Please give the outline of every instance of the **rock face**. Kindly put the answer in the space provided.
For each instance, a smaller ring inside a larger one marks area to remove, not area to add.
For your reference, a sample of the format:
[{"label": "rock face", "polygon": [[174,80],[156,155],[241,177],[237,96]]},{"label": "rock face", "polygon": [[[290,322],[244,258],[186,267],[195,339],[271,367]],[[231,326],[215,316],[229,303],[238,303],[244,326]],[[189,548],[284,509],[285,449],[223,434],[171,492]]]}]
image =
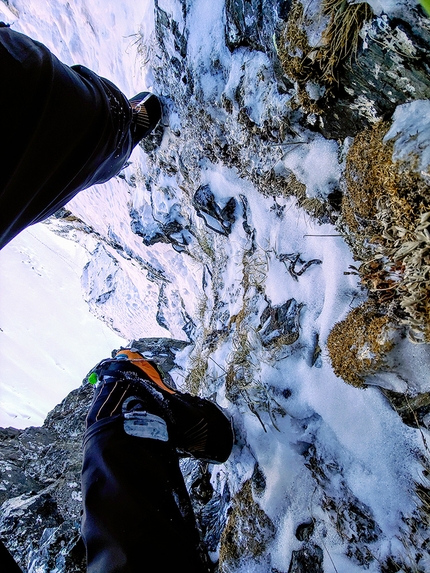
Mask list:
[{"label": "rock face", "polygon": [[361,31],[362,41],[355,60],[345,69],[336,98],[324,111],[324,126],[321,131],[328,137],[342,138],[356,134],[379,119],[386,119],[391,117],[397,105],[419,99],[430,99],[430,89],[428,78],[429,69],[428,64],[430,45],[430,31],[417,25],[417,16],[413,13],[404,15],[413,21],[390,20],[385,14],[373,19]]},{"label": "rock face", "polygon": [[289,299],[286,303],[279,307],[272,307],[269,305],[263,312],[260,318],[262,327],[260,333],[262,340],[264,346],[279,345],[288,345],[294,343],[299,337],[299,318],[301,305],[297,303],[295,299]]},{"label": "rock face", "polygon": [[56,566],[59,572],[85,572],[85,553],[80,537],[81,494],[80,489],[81,447],[86,415],[93,391],[88,384],[74,391],[50,413],[41,429],[32,427],[21,431],[9,429],[0,430],[1,485],[2,499],[0,522],[0,535],[24,572],[37,566],[39,571],[52,571]]}]

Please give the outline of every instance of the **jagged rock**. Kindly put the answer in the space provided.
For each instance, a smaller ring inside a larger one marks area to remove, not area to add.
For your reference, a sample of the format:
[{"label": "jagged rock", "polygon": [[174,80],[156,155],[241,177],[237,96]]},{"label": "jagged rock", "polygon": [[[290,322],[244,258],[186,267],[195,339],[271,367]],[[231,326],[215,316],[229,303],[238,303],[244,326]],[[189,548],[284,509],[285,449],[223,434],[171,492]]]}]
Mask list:
[{"label": "jagged rock", "polygon": [[[87,302],[94,305],[106,303],[116,290],[116,275],[121,271],[117,261],[106,249],[102,244],[99,244],[93,253],[93,258],[85,266],[82,274],[81,283],[85,293]],[[100,268],[103,268],[103,278],[100,277]],[[97,268],[94,264],[96,258],[98,262]],[[102,283],[104,287],[100,288]]]},{"label": "jagged rock", "polygon": [[[189,97],[193,92],[194,84],[192,75],[185,64],[186,60],[187,44],[187,33],[184,28],[182,23],[178,22],[159,6],[158,0],[155,0],[154,4],[155,10],[155,31],[158,45],[162,53],[163,58],[168,62],[168,71],[165,69],[166,74],[173,74],[175,79],[175,90],[170,95],[180,94],[184,97]],[[186,5],[183,1],[182,6],[183,14],[186,15]]]},{"label": "jagged rock", "polygon": [[[157,187],[156,192],[156,199],[152,200],[151,206],[144,205],[138,209],[132,208],[130,211],[131,225],[133,232],[142,237],[144,244],[150,246],[161,242],[170,243],[178,250],[182,249],[192,242],[192,236],[189,230],[190,226],[190,221],[183,211],[179,201],[176,197],[174,190],[168,187]],[[152,189],[149,184],[149,189],[152,194]]]},{"label": "jagged rock", "polygon": [[324,121],[320,131],[328,138],[342,138],[353,136],[379,119],[389,119],[397,105],[418,99],[430,99],[429,67],[430,45],[430,35],[425,27],[417,25],[415,29],[407,22],[399,20],[392,20],[383,14],[365,25],[361,34],[363,41],[350,66],[345,67],[339,82],[339,88],[335,101],[324,106],[323,113]]},{"label": "jagged rock", "polygon": [[247,480],[232,501],[232,507],[230,515],[224,531],[222,535],[222,542],[220,554],[220,563],[222,567],[245,557],[249,558],[256,559],[267,551],[267,545],[274,536],[276,529],[274,523],[253,498],[251,480]]},{"label": "jagged rock", "polygon": [[323,564],[323,551],[318,545],[310,544],[306,544],[303,548],[292,552],[292,557],[288,571],[288,573],[324,573]]},{"label": "jagged rock", "polygon": [[25,571],[32,561],[38,565],[37,571],[51,571],[54,567],[48,568],[48,563],[57,563],[60,571],[71,573],[84,573],[86,567],[69,568],[68,563],[79,563],[79,558],[75,557],[77,542],[77,524],[80,519],[81,507],[80,478],[82,443],[86,414],[94,391],[87,384],[71,392],[62,403],[49,413],[43,426],[39,428],[32,427],[24,430],[0,429],[0,437],[7,447],[0,450],[1,467],[6,467],[9,457],[14,465],[14,472],[7,472],[7,489],[3,491],[0,522],[0,532],[13,556]]},{"label": "jagged rock", "polygon": [[11,497],[17,497],[24,493],[32,490],[36,492],[42,488],[41,484],[26,473],[23,466],[25,462],[25,456],[19,442],[20,431],[12,428],[0,429],[0,504]]},{"label": "jagged rock", "polygon": [[311,363],[312,365],[313,366],[317,368],[321,368],[323,363],[322,360],[321,353],[322,355],[322,350],[319,343],[319,333],[315,333],[314,342],[314,348],[313,350]]},{"label": "jagged rock", "polygon": [[386,396],[394,410],[400,415],[404,423],[412,427],[418,428],[421,426],[425,428],[430,428],[430,392],[421,393],[415,396],[408,397],[405,393],[394,392],[392,390],[381,388],[382,393]]},{"label": "jagged rock", "polygon": [[147,217],[145,210],[143,213],[139,212],[135,209],[130,209],[131,228],[133,232],[142,238],[143,242],[147,247],[161,242],[169,242],[169,240],[162,228],[161,225],[154,221],[152,217],[152,212],[148,212]]},{"label": "jagged rock", "polygon": [[303,541],[309,541],[309,540],[313,533],[314,529],[314,523],[315,522],[311,521],[310,522],[306,522],[299,525],[296,530],[295,535],[298,540]]},{"label": "jagged rock", "polygon": [[260,50],[266,53],[275,53],[273,41],[273,36],[281,21],[285,21],[291,6],[291,0],[253,0],[249,1],[243,0],[227,0],[225,9],[226,13],[226,44],[232,51],[242,46],[250,48],[254,50]]},{"label": "jagged rock", "polygon": [[136,349],[144,355],[146,359],[156,360],[163,370],[163,372],[168,372],[174,368],[178,368],[175,362],[175,355],[189,345],[189,343],[185,341],[168,338],[141,338],[130,341],[130,346]]},{"label": "jagged rock", "polygon": [[367,568],[374,559],[372,551],[372,544],[378,540],[382,533],[381,529],[375,519],[370,507],[359,500],[353,493],[343,476],[343,470],[335,460],[324,459],[317,451],[313,444],[303,454],[307,461],[306,465],[320,488],[321,496],[321,504],[325,514],[333,523],[339,536],[347,543],[347,555],[351,560],[359,565]]},{"label": "jagged rock", "polygon": [[209,228],[221,234],[229,235],[236,218],[235,212],[236,208],[236,201],[232,196],[222,208],[217,204],[213,193],[208,185],[201,185],[193,196],[193,204],[197,212],[198,216],[202,217]]},{"label": "jagged rock", "polygon": [[28,559],[29,564],[28,569],[29,572],[48,573],[55,571],[55,573],[82,573],[86,571],[86,562],[85,547],[81,538],[79,524],[68,521],[55,528],[46,528],[41,536],[38,549],[30,551]]},{"label": "jagged rock", "polygon": [[264,473],[258,464],[256,464],[251,478],[252,482],[253,492],[258,496],[262,496],[266,488],[266,477]]},{"label": "jagged rock", "polygon": [[22,568],[26,568],[30,552],[34,546],[38,545],[45,529],[50,527],[55,528],[59,526],[63,521],[57,505],[51,494],[46,490],[32,496],[25,494],[11,499],[3,503],[0,521],[0,535],[6,542],[9,550],[15,559]]},{"label": "jagged rock", "polygon": [[299,323],[300,311],[303,305],[299,303],[294,299],[289,299],[287,302],[280,306],[273,307],[269,304],[263,312],[260,318],[260,328],[259,332],[264,346],[281,345],[287,345],[292,344],[299,338]]},{"label": "jagged rock", "polygon": [[263,50],[262,40],[260,31],[262,26],[263,16],[263,0],[252,0],[248,2],[241,0],[226,0],[226,45],[232,50],[241,46],[246,46],[258,50]]},{"label": "jagged rock", "polygon": [[[160,122],[153,132],[142,139],[139,143],[140,147],[148,154],[152,153],[158,149],[161,143],[163,137],[164,129],[162,122]],[[161,103],[163,107],[163,98],[160,98]]]},{"label": "jagged rock", "polygon": [[202,508],[200,520],[202,529],[205,531],[205,540],[208,550],[214,552],[218,549],[222,535],[226,525],[231,505],[231,498],[230,489],[226,481],[221,491],[216,493],[206,505]]},{"label": "jagged rock", "polygon": [[255,236],[256,232],[255,228],[252,225],[251,217],[251,213],[248,200],[246,196],[241,194],[240,197],[242,203],[243,217],[243,221],[242,225],[246,233],[252,240],[252,245],[250,249],[251,252],[254,252],[256,248]]},{"label": "jagged rock", "polygon": [[181,470],[184,476],[185,482],[189,491],[194,512],[201,533],[208,551],[212,552],[216,552],[219,547],[221,536],[227,521],[230,504],[230,491],[227,483],[222,485],[217,483],[215,489],[211,482],[212,476],[207,463],[195,460],[189,458],[181,460]]}]

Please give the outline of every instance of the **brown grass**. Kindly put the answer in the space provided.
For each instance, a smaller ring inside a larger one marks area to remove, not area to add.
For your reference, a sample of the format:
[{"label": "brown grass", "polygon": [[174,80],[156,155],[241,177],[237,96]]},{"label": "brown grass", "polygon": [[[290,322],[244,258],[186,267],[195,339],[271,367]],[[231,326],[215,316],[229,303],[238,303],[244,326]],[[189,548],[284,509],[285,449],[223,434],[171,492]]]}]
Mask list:
[{"label": "brown grass", "polygon": [[254,560],[264,553],[268,544],[272,540],[276,530],[275,526],[253,497],[251,480],[247,480],[234,498],[230,515],[226,526],[222,534],[221,541],[219,558],[220,568],[223,572],[229,570],[229,565],[241,559],[250,558]]},{"label": "brown grass", "polygon": [[329,335],[327,343],[329,354],[335,374],[350,384],[357,387],[365,387],[365,377],[376,372],[384,365],[384,356],[393,346],[390,335],[392,325],[389,318],[383,315],[379,309],[369,301],[349,312],[345,320],[336,324]]},{"label": "brown grass", "polygon": [[[424,200],[426,185],[419,174],[407,169],[403,169],[397,164],[392,162],[393,143],[384,143],[383,139],[389,128],[389,124],[385,122],[379,122],[372,128],[367,129],[357,135],[347,155],[345,175],[346,189],[342,204],[342,214],[350,230],[354,232],[363,232],[372,240],[369,236],[369,229],[379,230],[382,236],[383,225],[376,220],[376,215],[387,202],[393,218],[401,221],[403,226],[410,230],[415,228],[417,217],[427,209]],[[384,238],[373,237],[377,241]]]},{"label": "brown grass", "polygon": [[396,314],[399,323],[409,326],[409,337],[416,342],[430,342],[430,190],[426,181],[413,168],[413,164],[392,162],[393,143],[383,143],[383,139],[389,127],[387,123],[381,122],[357,135],[347,155],[344,184],[345,190],[342,201],[342,218],[347,227],[347,239],[357,260],[361,261],[358,270],[362,283],[368,290],[371,297],[381,305],[391,304],[391,308],[397,308]]},{"label": "brown grass", "polygon": [[330,18],[329,23],[323,34],[323,45],[320,49],[316,59],[322,72],[322,79],[324,83],[330,85],[338,82],[338,72],[340,67],[349,64],[356,57],[359,40],[359,33],[364,23],[369,20],[373,15],[370,5],[364,2],[356,4],[348,3],[348,0],[323,0],[322,13]]},{"label": "brown grass", "polygon": [[344,0],[323,0],[321,15],[328,18],[328,24],[323,32],[321,46],[310,46],[306,30],[311,25],[312,21],[306,17],[303,6],[299,0],[294,0],[287,23],[282,31],[278,49],[281,66],[287,75],[298,83],[299,103],[310,113],[322,113],[319,105],[310,99],[305,88],[307,82],[314,81],[327,88],[327,95],[331,92],[332,87],[337,86],[342,68],[350,63],[356,55],[359,43],[359,33],[364,23],[374,15],[368,3],[351,4]]}]

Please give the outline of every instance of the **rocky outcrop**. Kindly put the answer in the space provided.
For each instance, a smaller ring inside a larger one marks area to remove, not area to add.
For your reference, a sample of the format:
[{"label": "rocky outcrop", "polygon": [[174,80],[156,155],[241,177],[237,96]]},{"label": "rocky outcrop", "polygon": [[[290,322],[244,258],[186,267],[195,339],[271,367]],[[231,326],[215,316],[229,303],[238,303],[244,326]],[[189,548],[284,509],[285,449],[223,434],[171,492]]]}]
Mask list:
[{"label": "rocky outcrop", "polygon": [[279,346],[293,344],[299,337],[299,323],[300,311],[303,305],[297,303],[296,299],[290,299],[284,305],[277,307],[273,307],[269,304],[263,312],[260,318],[261,329],[259,332],[264,346],[278,345]]},{"label": "rocky outcrop", "polygon": [[37,565],[40,571],[50,571],[55,567],[62,573],[85,572],[84,549],[79,539],[79,527],[81,508],[80,479],[81,447],[86,415],[93,392],[91,386],[85,385],[72,392],[65,400],[50,413],[41,429],[32,427],[21,431],[9,429],[0,429],[0,438],[4,447],[0,449],[2,500],[0,519],[0,535],[22,569],[26,572]]},{"label": "rocky outcrop", "polygon": [[324,107],[323,116],[324,124],[321,130],[326,137],[343,138],[347,136],[355,136],[358,132],[381,119],[390,119],[397,105],[416,100],[430,98],[430,86],[429,82],[430,30],[420,26],[416,15],[404,13],[406,17],[412,16],[413,23],[398,19],[392,20],[385,14],[375,18],[365,25],[361,32],[361,41],[360,46],[350,66],[346,66],[339,80],[339,86],[334,100]]},{"label": "rocky outcrop", "polygon": [[230,234],[232,226],[236,219],[235,213],[236,207],[236,201],[232,196],[222,208],[217,204],[213,193],[208,185],[203,185],[195,192],[193,199],[193,205],[196,209],[197,215],[203,218],[207,226],[214,231],[227,236]]}]

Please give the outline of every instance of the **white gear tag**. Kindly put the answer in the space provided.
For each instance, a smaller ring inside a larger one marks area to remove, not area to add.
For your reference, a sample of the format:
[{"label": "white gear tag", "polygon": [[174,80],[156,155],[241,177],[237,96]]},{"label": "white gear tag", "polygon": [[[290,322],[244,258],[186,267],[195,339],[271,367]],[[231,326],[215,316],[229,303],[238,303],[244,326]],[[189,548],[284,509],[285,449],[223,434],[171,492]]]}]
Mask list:
[{"label": "white gear tag", "polygon": [[168,435],[167,426],[164,420],[161,418],[145,411],[133,411],[124,413],[124,429],[127,434],[136,437],[153,439],[168,442]]}]

